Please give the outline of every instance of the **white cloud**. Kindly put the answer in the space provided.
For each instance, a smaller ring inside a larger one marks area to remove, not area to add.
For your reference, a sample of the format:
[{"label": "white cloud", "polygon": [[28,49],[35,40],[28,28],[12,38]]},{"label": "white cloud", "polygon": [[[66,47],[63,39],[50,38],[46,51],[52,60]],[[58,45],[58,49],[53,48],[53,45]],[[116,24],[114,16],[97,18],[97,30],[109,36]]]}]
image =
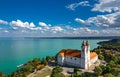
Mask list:
[{"label": "white cloud", "polygon": [[80,23],[85,26],[90,26],[95,25],[99,27],[109,28],[109,27],[113,28],[116,27],[120,27],[120,12],[118,12],[114,13],[105,15],[98,15],[95,17],[91,17],[86,20],[83,20],[79,18],[76,18],[75,21]]},{"label": "white cloud", "polygon": [[43,22],[39,22],[39,25],[44,27],[49,26],[47,24]]},{"label": "white cloud", "polygon": [[18,21],[11,21],[10,24],[11,26],[17,29],[17,27],[26,28],[31,28],[35,27],[34,23],[32,21],[31,23],[27,22],[23,22],[20,20],[16,20]]},{"label": "white cloud", "polygon": [[83,24],[85,23],[85,21],[79,18],[76,18],[75,21]]},{"label": "white cloud", "polygon": [[81,1],[83,2],[75,3],[71,4],[65,7],[71,10],[75,10],[77,7],[82,6],[90,6],[88,1]]},{"label": "white cloud", "polygon": [[49,28],[53,25],[50,24],[47,24],[43,22],[39,22],[39,26],[44,27],[44,30],[51,29]]},{"label": "white cloud", "polygon": [[60,32],[62,32],[64,29],[59,26],[53,26],[55,27],[51,27],[51,32],[55,33]]},{"label": "white cloud", "polygon": [[29,29],[33,30],[42,30],[42,28],[40,27],[36,27],[32,28]]},{"label": "white cloud", "polygon": [[7,25],[8,23],[8,22],[0,19],[0,24],[2,24]]},{"label": "white cloud", "polygon": [[56,26],[52,27],[53,32],[54,31],[58,31],[60,32],[64,29],[59,26]]},{"label": "white cloud", "polygon": [[73,31],[74,35],[85,36],[94,36],[99,35],[99,31],[98,30],[90,29],[86,27],[80,27],[82,28],[77,28]]},{"label": "white cloud", "polygon": [[[39,23],[39,26],[36,26],[32,21],[31,23],[27,22],[23,22],[20,20],[16,20],[18,21],[12,21],[8,24],[10,25],[9,28],[1,27],[0,28],[0,35],[3,36],[13,36],[20,37],[18,36],[23,37],[53,37],[51,36],[55,37],[66,36],[72,36],[70,37],[75,36],[100,36],[107,35],[105,36],[110,35],[120,35],[120,27],[110,28],[104,28],[99,30],[93,29],[88,28],[90,27],[73,27],[69,25],[59,26],[61,25],[54,25],[46,24],[45,22]],[[87,20],[83,20],[78,18],[76,18],[76,21],[82,23],[82,24],[86,24],[86,22],[90,24],[94,22],[95,22],[95,23],[100,21],[101,20],[105,21],[106,22],[105,20],[109,21],[106,19],[109,17],[113,16],[111,17],[114,17],[110,19],[111,24],[116,23],[116,19],[114,19],[113,18],[115,18],[115,15],[117,18],[119,14],[118,12],[118,15],[116,14],[111,15],[111,16],[109,14],[107,18],[106,15],[104,16],[102,16],[92,17]],[[103,24],[104,22],[103,23],[99,23],[99,24]]]},{"label": "white cloud", "polygon": [[107,36],[120,36],[120,30],[112,29],[102,29],[104,30],[100,30],[101,35],[104,36],[104,35]]},{"label": "white cloud", "polygon": [[106,12],[119,11],[120,11],[120,0],[99,0],[99,3],[97,4],[95,4],[94,8],[91,10],[93,11]]},{"label": "white cloud", "polygon": [[31,28],[35,27],[34,23],[32,21],[29,25],[30,29]]},{"label": "white cloud", "polygon": [[47,26],[47,24],[43,22],[39,22],[39,25],[43,27],[47,27],[52,25],[50,24],[48,24]]}]

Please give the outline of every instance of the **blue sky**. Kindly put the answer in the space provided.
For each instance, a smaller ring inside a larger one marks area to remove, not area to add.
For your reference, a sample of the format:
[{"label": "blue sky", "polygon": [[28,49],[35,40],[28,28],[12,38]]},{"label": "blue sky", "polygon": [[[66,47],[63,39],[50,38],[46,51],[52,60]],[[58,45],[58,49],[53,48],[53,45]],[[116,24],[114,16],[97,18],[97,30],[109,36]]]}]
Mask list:
[{"label": "blue sky", "polygon": [[73,37],[86,36],[120,36],[120,4],[120,0],[0,0],[0,36],[3,37],[62,37],[69,36]]}]

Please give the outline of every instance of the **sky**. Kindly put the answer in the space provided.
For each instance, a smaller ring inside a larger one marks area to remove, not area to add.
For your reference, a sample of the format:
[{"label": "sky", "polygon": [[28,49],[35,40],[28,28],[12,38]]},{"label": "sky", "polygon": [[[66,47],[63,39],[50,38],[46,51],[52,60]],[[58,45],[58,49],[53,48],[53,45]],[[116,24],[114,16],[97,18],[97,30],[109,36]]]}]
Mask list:
[{"label": "sky", "polygon": [[0,0],[0,37],[78,37],[99,36],[120,36],[120,0]]}]

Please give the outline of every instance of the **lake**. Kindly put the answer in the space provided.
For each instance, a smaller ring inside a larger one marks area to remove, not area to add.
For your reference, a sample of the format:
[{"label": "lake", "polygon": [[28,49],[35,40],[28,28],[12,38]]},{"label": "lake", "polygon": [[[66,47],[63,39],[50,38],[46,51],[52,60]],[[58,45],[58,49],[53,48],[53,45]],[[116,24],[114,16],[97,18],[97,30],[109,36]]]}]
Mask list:
[{"label": "lake", "polygon": [[[81,47],[81,44],[84,39],[37,39],[31,38],[33,39],[25,38],[0,38],[0,71],[1,71],[6,74],[8,74],[16,70],[17,69],[17,65],[23,64],[32,59],[37,57],[38,58],[42,58],[46,56],[53,56],[57,54],[55,53],[57,53],[62,49],[79,49],[80,51]],[[90,44],[91,50],[98,46],[97,43],[98,42],[103,40],[98,39],[100,40],[94,40],[96,39],[92,40],[93,39],[89,40]]]}]

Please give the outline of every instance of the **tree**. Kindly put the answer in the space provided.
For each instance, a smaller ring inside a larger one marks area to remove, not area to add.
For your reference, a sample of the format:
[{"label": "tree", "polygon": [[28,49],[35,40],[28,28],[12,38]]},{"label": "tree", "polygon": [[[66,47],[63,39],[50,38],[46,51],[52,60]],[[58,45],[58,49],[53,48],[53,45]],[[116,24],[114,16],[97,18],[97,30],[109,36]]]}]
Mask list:
[{"label": "tree", "polygon": [[27,77],[27,74],[25,73],[23,73],[22,77]]},{"label": "tree", "polygon": [[33,62],[34,65],[36,65],[40,63],[40,62],[39,58],[34,58],[32,62]]},{"label": "tree", "polygon": [[41,62],[41,64],[47,65],[48,64],[45,58],[43,58]]},{"label": "tree", "polygon": [[94,70],[95,74],[98,76],[102,74],[102,70],[101,67],[97,66],[96,66]]},{"label": "tree", "polygon": [[107,64],[105,72],[108,73],[112,72],[111,71],[111,67],[108,65]]},{"label": "tree", "polygon": [[76,77],[81,75],[81,70],[78,68],[74,68],[73,76]]},{"label": "tree", "polygon": [[63,77],[65,76],[61,73],[63,70],[61,67],[57,66],[54,68],[53,68],[52,72],[51,77]]},{"label": "tree", "polygon": [[79,68],[74,68],[74,73],[77,73],[79,70]]},{"label": "tree", "polygon": [[120,73],[120,68],[112,68],[111,71],[113,72],[110,72],[114,75],[119,77]]},{"label": "tree", "polygon": [[100,55],[97,57],[101,60],[104,60],[104,56]]},{"label": "tree", "polygon": [[119,57],[117,63],[120,64],[120,59]]},{"label": "tree", "polygon": [[53,69],[53,73],[59,73],[63,71],[63,69],[61,67],[57,66]]},{"label": "tree", "polygon": [[52,60],[52,57],[48,56],[46,56],[46,60],[48,61]]},{"label": "tree", "polygon": [[106,74],[105,73],[105,77],[116,77],[110,73]]},{"label": "tree", "polygon": [[95,77],[92,73],[88,72],[86,72],[82,73],[83,74],[76,76],[79,77]]},{"label": "tree", "polygon": [[26,65],[21,69],[25,72],[32,72],[33,70],[33,66],[29,64]]},{"label": "tree", "polygon": [[56,73],[52,75],[50,76],[52,77],[65,77],[64,74],[60,73]]},{"label": "tree", "polygon": [[18,75],[18,73],[16,72],[14,72],[10,75],[13,77],[19,76]]},{"label": "tree", "polygon": [[1,71],[0,73],[0,77],[3,77],[3,73]]},{"label": "tree", "polygon": [[100,52],[102,51],[98,50],[95,52],[99,55],[102,53]]},{"label": "tree", "polygon": [[110,66],[113,66],[115,63],[112,59],[109,63]]}]

